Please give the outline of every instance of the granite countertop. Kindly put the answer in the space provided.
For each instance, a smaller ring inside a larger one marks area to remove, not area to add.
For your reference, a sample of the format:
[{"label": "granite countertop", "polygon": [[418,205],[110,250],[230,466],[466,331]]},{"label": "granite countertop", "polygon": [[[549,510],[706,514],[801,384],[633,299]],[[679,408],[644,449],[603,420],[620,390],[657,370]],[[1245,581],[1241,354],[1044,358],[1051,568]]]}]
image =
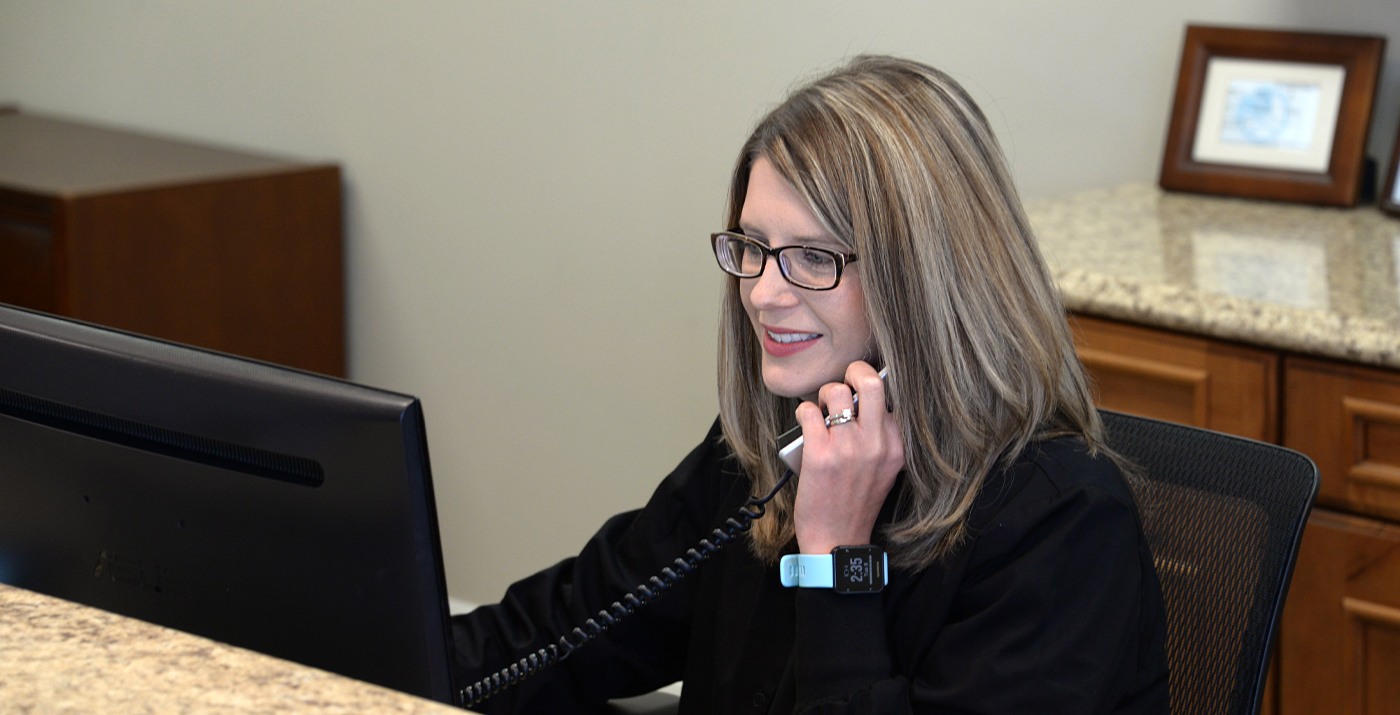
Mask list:
[{"label": "granite countertop", "polygon": [[1400,265],[1400,220],[1371,207],[1344,209],[1166,192],[1149,185],[1130,185],[1027,203],[1027,212],[1070,311],[1300,353],[1400,369]]},{"label": "granite countertop", "polygon": [[291,712],[317,714],[384,713],[461,713],[465,711],[352,679],[63,600],[0,584],[0,709],[6,712],[63,713],[170,713],[215,714],[259,712]]}]

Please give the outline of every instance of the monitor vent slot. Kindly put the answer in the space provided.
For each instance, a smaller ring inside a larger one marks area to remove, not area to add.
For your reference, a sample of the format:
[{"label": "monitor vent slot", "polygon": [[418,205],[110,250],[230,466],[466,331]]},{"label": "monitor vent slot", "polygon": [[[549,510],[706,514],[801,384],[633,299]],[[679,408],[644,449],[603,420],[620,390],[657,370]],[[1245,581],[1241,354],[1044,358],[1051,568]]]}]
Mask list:
[{"label": "monitor vent slot", "polygon": [[314,460],[232,443],[116,417],[0,388],[0,414],[118,445],[197,463],[310,487],[320,487],[324,480],[324,469]]}]

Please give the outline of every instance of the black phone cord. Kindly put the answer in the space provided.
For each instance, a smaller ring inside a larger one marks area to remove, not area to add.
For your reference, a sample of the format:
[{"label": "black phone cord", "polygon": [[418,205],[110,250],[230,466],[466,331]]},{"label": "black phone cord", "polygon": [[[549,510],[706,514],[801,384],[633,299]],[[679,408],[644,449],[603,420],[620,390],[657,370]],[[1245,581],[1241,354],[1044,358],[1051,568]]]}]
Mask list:
[{"label": "black phone cord", "polygon": [[539,649],[507,667],[459,691],[459,706],[471,707],[518,683],[525,678],[568,657],[576,650],[618,624],[626,616],[636,612],[658,598],[719,551],[751,528],[753,521],[765,515],[766,506],[787,483],[794,474],[788,469],[769,493],[761,497],[750,496],[734,517],[726,519],[724,526],[715,528],[682,556],[625,595],[557,641]]}]

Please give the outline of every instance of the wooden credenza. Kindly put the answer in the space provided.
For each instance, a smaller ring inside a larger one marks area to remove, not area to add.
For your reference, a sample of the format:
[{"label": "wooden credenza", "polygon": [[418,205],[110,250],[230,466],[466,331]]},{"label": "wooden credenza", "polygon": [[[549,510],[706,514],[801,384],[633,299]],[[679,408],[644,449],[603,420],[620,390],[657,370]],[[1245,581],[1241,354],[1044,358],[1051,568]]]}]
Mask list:
[{"label": "wooden credenza", "polygon": [[149,335],[337,376],[345,374],[345,347],[341,183],[338,166],[299,162],[21,112],[0,112],[0,301]]},{"label": "wooden credenza", "polygon": [[[1400,222],[1371,209],[1339,210],[1166,194],[1145,187],[1089,194],[1042,206],[1031,214],[1071,310],[1078,348],[1103,406],[1282,444],[1307,454],[1318,464],[1322,479],[1318,501],[1306,529],[1276,643],[1274,668],[1264,712],[1282,715],[1400,713],[1400,511],[1400,307],[1396,287],[1400,250]],[[1209,263],[1224,256],[1227,270]]]},{"label": "wooden credenza", "polygon": [[[1097,385],[1099,401],[1103,406],[1279,443],[1309,455],[1318,464],[1322,479],[1317,505],[1306,530],[1278,638],[1271,711],[1284,715],[1400,712],[1400,544],[1400,372],[1271,351],[1081,316],[1074,320],[1082,357]],[[1273,428],[1282,415],[1282,434]]]},{"label": "wooden credenza", "polygon": [[1079,356],[1094,380],[1097,402],[1101,407],[1227,432],[1262,441],[1276,442],[1278,433],[1278,379],[1281,357],[1273,352],[1190,335],[1179,334],[1085,316],[1077,316],[1072,320]]}]

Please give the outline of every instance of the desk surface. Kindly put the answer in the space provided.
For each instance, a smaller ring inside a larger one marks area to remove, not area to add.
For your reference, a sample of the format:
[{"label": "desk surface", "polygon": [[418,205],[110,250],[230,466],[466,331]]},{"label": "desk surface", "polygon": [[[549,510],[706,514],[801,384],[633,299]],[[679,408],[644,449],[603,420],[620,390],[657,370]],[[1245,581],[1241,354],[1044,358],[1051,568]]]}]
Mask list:
[{"label": "desk surface", "polygon": [[70,713],[117,712],[125,713],[176,712],[193,714],[262,712],[335,713],[461,713],[465,711],[352,679],[63,600],[0,584],[0,703],[18,712]]}]

